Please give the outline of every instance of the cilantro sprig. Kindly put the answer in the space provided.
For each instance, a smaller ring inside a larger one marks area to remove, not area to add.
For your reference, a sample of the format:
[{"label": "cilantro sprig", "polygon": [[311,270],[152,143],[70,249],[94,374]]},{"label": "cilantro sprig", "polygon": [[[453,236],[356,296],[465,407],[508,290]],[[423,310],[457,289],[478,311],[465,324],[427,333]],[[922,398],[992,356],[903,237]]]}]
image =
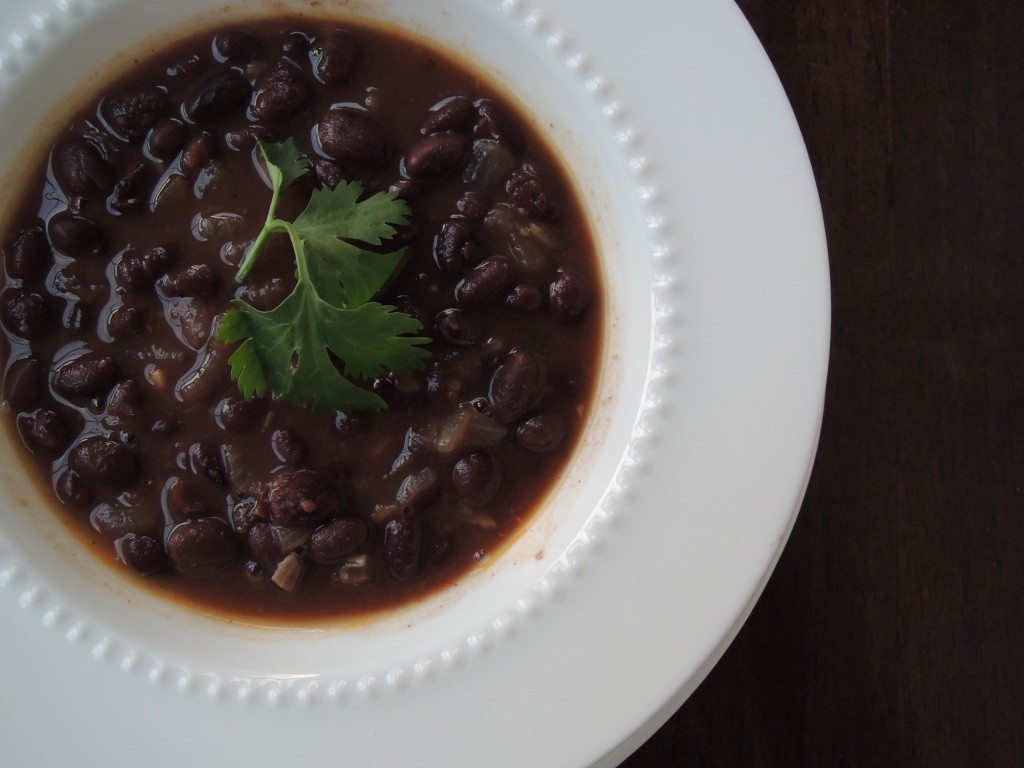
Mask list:
[{"label": "cilantro sprig", "polygon": [[387,407],[379,396],[355,383],[391,372],[420,368],[430,353],[422,347],[431,340],[415,335],[421,328],[417,320],[391,306],[371,300],[392,277],[406,251],[380,252],[368,248],[379,247],[408,222],[409,206],[394,193],[378,193],[361,200],[364,190],[358,182],[342,182],[334,189],[316,189],[304,211],[292,222],[277,218],[277,208],[284,190],[309,171],[309,163],[298,144],[293,139],[277,144],[259,143],[273,192],[265,224],[240,265],[236,279],[243,283],[272,236],[281,232],[289,237],[296,260],[296,287],[278,306],[264,312],[238,299],[220,322],[219,337],[227,343],[241,343],[229,359],[231,375],[244,397],[262,396],[271,392],[288,401],[317,410],[379,410]]}]

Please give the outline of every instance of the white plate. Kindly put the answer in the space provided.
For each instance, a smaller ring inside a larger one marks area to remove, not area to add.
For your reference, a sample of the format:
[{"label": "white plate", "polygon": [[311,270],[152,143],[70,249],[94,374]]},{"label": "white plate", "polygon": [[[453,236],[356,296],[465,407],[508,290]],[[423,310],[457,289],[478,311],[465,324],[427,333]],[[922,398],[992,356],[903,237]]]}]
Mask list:
[{"label": "white plate", "polygon": [[[78,551],[20,478],[16,463],[0,458],[0,623],[6,681],[0,695],[0,765],[286,765],[304,759],[366,765],[613,766],[649,736],[695,688],[732,639],[763,587],[793,524],[813,460],[822,408],[829,338],[828,267],[816,190],[797,126],[774,72],[740,13],[726,0],[631,4],[612,1],[363,0],[344,4],[349,13],[389,19],[469,52],[519,97],[550,130],[576,171],[604,251],[612,307],[604,397],[584,448],[542,518],[500,561],[456,591],[382,621],[304,631],[235,625],[155,601]],[[172,3],[0,0],[5,43],[0,50],[0,174],[6,173],[42,118],[114,53],[217,4],[211,0]]]}]

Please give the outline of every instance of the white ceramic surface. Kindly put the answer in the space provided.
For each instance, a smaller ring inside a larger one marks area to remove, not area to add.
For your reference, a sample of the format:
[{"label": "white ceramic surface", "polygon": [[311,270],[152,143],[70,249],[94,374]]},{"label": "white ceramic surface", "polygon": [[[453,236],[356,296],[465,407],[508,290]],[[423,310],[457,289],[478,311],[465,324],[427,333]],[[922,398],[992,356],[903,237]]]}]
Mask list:
[{"label": "white ceramic surface", "polygon": [[170,3],[0,0],[0,136],[0,177],[9,176],[18,149],[30,143],[42,119],[119,52],[136,48],[154,32],[214,9],[221,15],[287,6],[313,13],[325,8],[392,21],[468,53],[543,120],[575,170],[598,231],[612,303],[604,397],[579,457],[538,523],[498,562],[451,593],[371,623],[304,630],[241,626],[158,602],[79,551],[24,484],[4,448],[0,478],[0,645],[9,668],[0,697],[0,765],[86,764],[158,766],[284,764],[306,757],[367,765],[611,766],[630,752],[686,698],[731,640],[763,586],[793,524],[813,458],[823,399],[829,328],[828,270],[818,200],[800,135],[770,65],[739,12],[726,0],[626,4],[608,1],[368,0],[332,3],[250,2],[225,10],[210,0]]}]

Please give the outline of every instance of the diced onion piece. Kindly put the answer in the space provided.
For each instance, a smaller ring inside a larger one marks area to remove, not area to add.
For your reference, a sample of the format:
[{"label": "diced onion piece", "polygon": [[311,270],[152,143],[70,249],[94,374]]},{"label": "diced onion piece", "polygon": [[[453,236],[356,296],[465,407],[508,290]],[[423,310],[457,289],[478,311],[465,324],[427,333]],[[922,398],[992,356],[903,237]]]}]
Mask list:
[{"label": "diced onion piece", "polygon": [[471,525],[488,530],[497,529],[497,524],[495,518],[490,515],[479,513],[475,513],[465,518],[465,522]]},{"label": "diced onion piece", "polygon": [[301,557],[294,552],[289,554],[281,561],[278,564],[271,579],[272,582],[283,590],[290,592],[294,591],[298,584],[303,572]]},{"label": "diced onion piece", "polygon": [[187,180],[175,166],[170,166],[156,184],[150,197],[149,206],[151,212],[156,212],[159,207],[179,205],[185,202],[188,186]]},{"label": "diced onion piece", "polygon": [[369,560],[367,554],[357,554],[349,557],[332,572],[332,579],[336,582],[348,586],[358,586],[365,583],[370,579],[369,567]]},{"label": "diced onion piece", "polygon": [[485,447],[495,445],[503,439],[507,432],[506,427],[498,423],[486,413],[480,411],[471,403],[466,402],[459,405],[449,416],[439,429],[435,444],[435,450],[442,455],[450,455],[464,447]]},{"label": "diced onion piece", "polygon": [[513,171],[515,166],[515,158],[509,149],[499,142],[488,139],[481,139],[474,142],[470,158],[463,174],[463,180],[470,189],[483,189],[497,185]]},{"label": "diced onion piece", "polygon": [[236,494],[245,497],[258,498],[262,489],[262,483],[250,461],[246,461],[246,452],[229,443],[224,450],[224,457],[226,469],[230,486]]},{"label": "diced onion piece", "polygon": [[563,246],[553,232],[544,225],[528,218],[508,204],[500,204],[493,207],[484,220],[484,224],[493,235],[508,243],[508,253],[520,268],[528,272],[536,272],[548,266],[551,255],[560,250]]},{"label": "diced onion piece", "polygon": [[377,504],[371,514],[372,521],[379,525],[383,525],[395,518],[402,512],[404,506],[397,503],[392,503],[388,504]]},{"label": "diced onion piece", "polygon": [[306,543],[313,533],[313,528],[309,527],[288,527],[276,525],[272,525],[271,528],[276,540],[283,551],[292,551],[300,547]]},{"label": "diced onion piece", "polygon": [[437,488],[440,478],[439,473],[432,467],[424,467],[409,475],[403,480],[396,494],[396,502],[400,505],[412,505],[424,500],[427,495]]}]

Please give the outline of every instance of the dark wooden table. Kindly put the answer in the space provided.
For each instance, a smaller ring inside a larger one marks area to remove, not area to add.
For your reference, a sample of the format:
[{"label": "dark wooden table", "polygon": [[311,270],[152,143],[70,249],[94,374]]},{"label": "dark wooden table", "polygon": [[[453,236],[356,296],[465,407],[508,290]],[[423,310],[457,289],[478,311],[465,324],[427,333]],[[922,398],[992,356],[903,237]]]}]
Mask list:
[{"label": "dark wooden table", "polygon": [[1020,0],[860,0],[856,2],[737,0],[778,70],[804,134],[820,191],[829,245],[833,296],[832,350],[823,429],[814,472],[796,528],[765,593],[731,648],[694,695],[663,728],[623,764],[627,768],[674,766],[1024,766],[1024,2]]}]

